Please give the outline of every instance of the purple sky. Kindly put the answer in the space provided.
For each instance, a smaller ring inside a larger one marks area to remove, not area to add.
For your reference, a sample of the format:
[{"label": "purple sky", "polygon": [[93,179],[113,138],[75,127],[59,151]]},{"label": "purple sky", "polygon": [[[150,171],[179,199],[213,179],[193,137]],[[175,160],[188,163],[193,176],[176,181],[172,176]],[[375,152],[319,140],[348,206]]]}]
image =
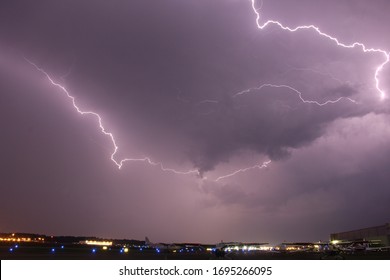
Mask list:
[{"label": "purple sky", "polygon": [[[154,242],[195,242],[244,241],[277,243],[283,241],[312,241],[328,239],[330,233],[381,224],[389,222],[390,204],[390,121],[389,98],[381,99],[375,83],[375,70],[387,58],[380,52],[364,53],[361,48],[345,49],[310,29],[291,33],[271,24],[262,30],[257,28],[256,15],[249,0],[175,0],[155,1],[133,0],[37,1],[3,0],[0,4],[0,124],[1,128],[0,231],[36,232],[57,235],[93,235],[102,237],[143,239],[147,235]],[[389,18],[390,2],[386,0],[319,0],[263,0],[254,2],[261,15],[259,24],[274,19],[289,27],[312,24],[347,45],[357,41],[371,48],[390,51]],[[120,171],[110,157],[114,149],[112,141],[100,131],[95,117],[79,115],[65,94],[24,58],[28,59],[43,69],[57,82],[67,89],[81,109],[98,113],[106,130],[114,135],[118,149],[115,159],[147,157],[176,171],[199,170],[200,175],[180,175],[143,162],[125,162]],[[388,63],[379,74],[380,89],[390,94],[390,68]],[[271,160],[267,167],[250,169],[216,181],[220,177]],[[339,102],[322,106],[302,102],[298,93],[291,88],[301,91],[301,99],[320,103],[341,98]],[[265,84],[284,86],[255,89]]]}]

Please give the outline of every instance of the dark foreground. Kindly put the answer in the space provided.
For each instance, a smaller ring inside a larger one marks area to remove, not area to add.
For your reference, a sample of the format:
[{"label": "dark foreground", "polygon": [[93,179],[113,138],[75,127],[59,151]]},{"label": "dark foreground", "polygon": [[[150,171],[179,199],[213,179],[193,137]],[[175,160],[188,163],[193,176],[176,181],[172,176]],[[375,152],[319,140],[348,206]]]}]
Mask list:
[{"label": "dark foreground", "polygon": [[319,252],[267,252],[263,251],[241,252],[234,252],[228,253],[223,257],[218,257],[212,252],[201,250],[196,250],[188,252],[158,252],[153,249],[149,249],[129,248],[125,251],[119,247],[108,248],[104,250],[100,247],[94,247],[74,245],[42,244],[34,245],[30,244],[26,245],[20,244],[2,244],[0,247],[0,259],[5,260],[100,260],[158,260],[162,259],[181,260],[207,260],[222,259],[245,260],[310,260],[333,259],[362,260],[390,260],[390,252],[365,252],[345,253],[334,255],[329,255]]}]

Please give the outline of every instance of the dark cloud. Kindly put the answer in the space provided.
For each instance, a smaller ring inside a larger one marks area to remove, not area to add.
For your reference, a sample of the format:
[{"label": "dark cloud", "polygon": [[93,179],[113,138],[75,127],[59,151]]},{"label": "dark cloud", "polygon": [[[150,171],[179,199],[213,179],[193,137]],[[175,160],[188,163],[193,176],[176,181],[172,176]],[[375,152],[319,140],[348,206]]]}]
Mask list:
[{"label": "dark cloud", "polygon": [[[228,161],[231,156],[244,148],[266,154],[275,159],[286,157],[288,148],[301,146],[317,138],[321,133],[321,127],[328,122],[358,110],[348,103],[332,108],[322,109],[320,114],[311,114],[318,109],[315,105],[300,104],[299,96],[291,90],[266,88],[260,91],[250,92],[260,96],[252,99],[245,97],[231,98],[237,92],[269,82],[285,83],[302,91],[303,99],[323,101],[340,97],[352,97],[358,93],[358,87],[344,83],[345,75],[337,78],[328,73],[328,69],[309,70],[318,67],[318,63],[338,63],[350,68],[366,62],[360,53],[354,53],[353,58],[345,51],[320,38],[313,39],[313,34],[290,35],[271,27],[275,33],[261,32],[253,28],[253,18],[242,16],[250,13],[250,6],[234,1],[228,6],[201,2],[191,5],[184,5],[175,0],[153,5],[143,2],[132,3],[95,1],[93,6],[72,2],[59,6],[45,0],[25,11],[21,11],[23,17],[29,19],[23,24],[8,15],[8,25],[14,26],[11,42],[25,55],[59,78],[68,73],[64,82],[86,108],[92,108],[102,112],[106,121],[115,123],[115,134],[123,139],[119,144],[134,143],[136,149],[160,159],[174,156],[179,161],[183,154],[202,172],[213,170],[220,162]],[[284,106],[292,106],[296,109],[281,115],[275,100],[281,100]],[[299,61],[299,67],[306,67],[310,73],[289,69]],[[201,102],[209,100],[216,101],[211,105]],[[281,75],[281,71],[294,72]],[[366,84],[373,81],[365,79]],[[213,15],[219,15],[215,21]]]},{"label": "dark cloud", "polygon": [[[295,149],[291,151],[292,157],[280,164],[272,165],[263,171],[261,175],[255,173],[238,175],[236,183],[205,182],[202,189],[205,193],[214,195],[222,201],[231,202],[255,206],[268,204],[273,205],[283,204],[295,195],[299,196],[308,193],[315,192],[319,189],[327,190],[334,189],[339,189],[345,186],[350,186],[360,191],[354,193],[358,196],[366,184],[368,192],[375,188],[378,192],[386,191],[387,177],[385,170],[388,163],[388,157],[389,149],[386,144],[390,131],[387,127],[389,122],[389,115],[379,114],[369,114],[363,117],[357,117],[346,119],[341,119],[334,122],[326,129],[323,135],[313,143],[302,149]],[[276,173],[284,174],[282,181],[274,180],[270,182],[266,179],[273,179]],[[250,180],[252,184],[245,181],[248,176],[260,177],[263,181]],[[244,179],[247,188],[236,184]],[[266,193],[273,193],[277,196],[272,199]],[[236,191],[243,195],[230,195]],[[286,193],[281,193],[279,188],[284,189]],[[260,204],[252,203],[261,200]],[[267,191],[263,186],[267,184]],[[237,199],[230,200],[231,196]],[[289,185],[295,187],[289,189]],[[365,197],[364,191],[361,197]]]}]

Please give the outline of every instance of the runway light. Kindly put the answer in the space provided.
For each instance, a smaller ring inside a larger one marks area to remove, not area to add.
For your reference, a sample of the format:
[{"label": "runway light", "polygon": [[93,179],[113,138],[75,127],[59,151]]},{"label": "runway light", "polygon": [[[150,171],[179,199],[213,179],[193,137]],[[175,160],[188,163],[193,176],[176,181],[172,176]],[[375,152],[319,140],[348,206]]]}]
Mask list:
[{"label": "runway light", "polygon": [[130,250],[128,248],[124,248],[124,252],[126,253]]},{"label": "runway light", "polygon": [[55,252],[55,248],[52,248],[51,251],[52,252],[54,253]]},{"label": "runway light", "polygon": [[97,246],[112,246],[112,241],[108,241],[92,240],[88,240],[80,242],[86,244],[88,245]]},{"label": "runway light", "polygon": [[107,246],[103,246],[102,250],[103,248],[103,250],[107,250],[108,247]]},{"label": "runway light", "polygon": [[61,249],[64,249],[64,246],[62,244]]},{"label": "runway light", "polygon": [[18,248],[18,245],[15,245],[15,248]]},{"label": "runway light", "polygon": [[10,248],[9,251],[12,252],[13,252],[13,248]]}]

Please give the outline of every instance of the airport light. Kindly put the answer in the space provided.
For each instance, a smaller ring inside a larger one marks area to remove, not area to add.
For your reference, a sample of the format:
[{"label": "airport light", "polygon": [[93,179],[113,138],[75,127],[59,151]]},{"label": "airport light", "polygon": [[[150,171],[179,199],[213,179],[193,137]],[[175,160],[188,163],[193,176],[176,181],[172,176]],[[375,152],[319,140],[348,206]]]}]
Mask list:
[{"label": "airport light", "polygon": [[100,246],[112,246],[112,241],[105,241],[91,240],[87,240],[86,239],[85,244],[89,245]]},{"label": "airport light", "polygon": [[21,238],[11,237],[13,238],[10,237],[6,238],[0,238],[0,242],[30,242],[31,240],[31,238],[27,238],[23,237]]}]

